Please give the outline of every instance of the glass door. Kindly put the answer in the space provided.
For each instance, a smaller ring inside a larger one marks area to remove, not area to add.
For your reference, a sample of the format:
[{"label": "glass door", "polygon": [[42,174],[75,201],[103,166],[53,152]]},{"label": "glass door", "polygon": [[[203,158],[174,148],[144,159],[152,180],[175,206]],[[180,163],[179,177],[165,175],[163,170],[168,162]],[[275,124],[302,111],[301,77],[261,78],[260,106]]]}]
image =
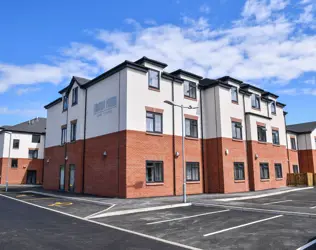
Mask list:
[{"label": "glass door", "polygon": [[75,165],[71,164],[70,166],[69,164],[69,192],[74,192],[75,188]]},{"label": "glass door", "polygon": [[62,164],[62,166],[60,166],[60,180],[59,189],[63,191],[65,190],[65,168]]}]

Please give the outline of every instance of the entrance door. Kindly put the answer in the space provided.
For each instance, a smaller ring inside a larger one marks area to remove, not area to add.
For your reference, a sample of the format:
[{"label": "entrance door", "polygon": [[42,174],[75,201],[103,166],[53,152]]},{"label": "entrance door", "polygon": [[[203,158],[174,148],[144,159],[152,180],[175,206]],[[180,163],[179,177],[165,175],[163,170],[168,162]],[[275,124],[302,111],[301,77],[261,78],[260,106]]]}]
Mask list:
[{"label": "entrance door", "polygon": [[69,165],[69,192],[74,192],[75,188],[75,165],[71,165],[73,164]]},{"label": "entrance door", "polygon": [[64,189],[65,191],[65,170],[64,166],[61,166],[60,169],[60,180],[59,189],[63,191]]},{"label": "entrance door", "polygon": [[27,170],[27,177],[26,184],[31,184],[35,185],[36,183],[36,170]]}]

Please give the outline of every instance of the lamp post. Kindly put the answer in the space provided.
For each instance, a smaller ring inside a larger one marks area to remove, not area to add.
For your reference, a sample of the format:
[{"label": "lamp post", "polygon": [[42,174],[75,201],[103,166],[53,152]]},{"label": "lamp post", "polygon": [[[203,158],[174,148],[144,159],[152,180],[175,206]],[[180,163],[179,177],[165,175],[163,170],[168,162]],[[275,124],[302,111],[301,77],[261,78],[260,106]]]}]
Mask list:
[{"label": "lamp post", "polygon": [[10,164],[10,160],[11,146],[12,132],[6,131],[4,132],[10,135],[9,144],[8,158],[8,162],[6,172],[6,184],[5,191],[8,192],[8,177]]},{"label": "lamp post", "polygon": [[186,109],[196,109],[199,107],[193,107],[190,105],[186,107],[182,105],[175,104],[173,101],[166,100],[163,102],[172,106],[180,107],[181,109],[181,113],[182,131],[182,159],[183,177],[183,203],[185,203],[187,202],[186,191],[186,175],[185,158],[184,139],[185,138],[184,125],[184,114],[183,110]]}]

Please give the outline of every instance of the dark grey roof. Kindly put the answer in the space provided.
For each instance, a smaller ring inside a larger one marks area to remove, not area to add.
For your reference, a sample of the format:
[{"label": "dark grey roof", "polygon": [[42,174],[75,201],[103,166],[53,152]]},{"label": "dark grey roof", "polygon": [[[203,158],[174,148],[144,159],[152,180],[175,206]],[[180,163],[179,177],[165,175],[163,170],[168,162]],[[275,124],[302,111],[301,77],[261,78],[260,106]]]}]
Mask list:
[{"label": "dark grey roof", "polygon": [[287,131],[297,133],[311,133],[315,128],[316,130],[316,121],[312,122],[309,122],[297,124],[289,125],[287,127]]},{"label": "dark grey roof", "polygon": [[45,109],[47,109],[55,105],[56,104],[60,103],[62,101],[62,97],[60,97],[50,103],[44,106]]},{"label": "dark grey roof", "polygon": [[167,64],[159,61],[148,58],[144,56],[143,57],[135,61],[134,63],[139,64],[144,64],[142,63],[147,62],[154,65],[158,67],[164,68],[168,66]]},{"label": "dark grey roof", "polygon": [[169,74],[175,75],[179,75],[181,74],[185,76],[193,78],[199,80],[203,79],[203,77],[192,73],[181,69],[179,69],[177,70],[172,72]]},{"label": "dark grey roof", "polygon": [[46,118],[36,118],[16,125],[10,126],[2,126],[3,129],[7,131],[18,132],[33,133],[37,133],[41,134],[45,133],[46,125]]},{"label": "dark grey roof", "polygon": [[74,76],[74,78],[81,87],[83,85],[90,81],[90,79],[82,78],[83,77]]}]

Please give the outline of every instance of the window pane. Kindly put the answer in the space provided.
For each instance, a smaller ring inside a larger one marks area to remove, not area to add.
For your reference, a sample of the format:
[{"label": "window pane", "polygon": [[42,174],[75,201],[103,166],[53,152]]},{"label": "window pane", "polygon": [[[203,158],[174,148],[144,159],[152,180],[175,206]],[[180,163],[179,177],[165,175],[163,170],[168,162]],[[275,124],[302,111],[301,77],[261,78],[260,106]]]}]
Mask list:
[{"label": "window pane", "polygon": [[191,136],[194,137],[198,137],[197,126],[197,121],[195,120],[191,120]]},{"label": "window pane", "polygon": [[238,101],[237,92],[237,88],[236,87],[232,87],[231,90],[231,99],[232,101],[236,101],[237,102]]},{"label": "window pane", "polygon": [[185,122],[185,134],[186,136],[190,136],[191,134],[190,120],[186,119]]},{"label": "window pane", "polygon": [[256,107],[256,103],[255,96],[256,95],[252,94],[251,99],[252,107]]},{"label": "window pane", "polygon": [[146,170],[146,181],[149,182],[153,182],[153,168],[151,167],[147,167]]},{"label": "window pane", "polygon": [[271,107],[271,111],[272,113],[276,113],[276,107],[275,102],[272,102]]},{"label": "window pane", "polygon": [[162,180],[162,168],[161,163],[156,163],[154,164],[155,170],[155,175],[154,173],[155,178],[155,182],[161,182]]},{"label": "window pane", "polygon": [[161,116],[160,114],[156,114],[155,117],[155,132],[162,132],[162,121]]},{"label": "window pane", "polygon": [[159,75],[158,75],[159,73],[157,71],[149,70],[149,86],[157,88],[159,88]]},{"label": "window pane", "polygon": [[154,127],[152,126],[154,126],[153,119],[151,118],[147,118],[146,121],[146,127],[147,131],[153,132],[154,131]]},{"label": "window pane", "polygon": [[184,94],[185,96],[189,96],[190,95],[189,91],[190,93],[189,82],[188,81],[184,81]]},{"label": "window pane", "polygon": [[191,164],[187,163],[186,170],[186,176],[187,180],[192,180],[192,168]]},{"label": "window pane", "polygon": [[196,85],[192,83],[191,82],[190,89],[190,97],[195,99],[196,97]]}]

